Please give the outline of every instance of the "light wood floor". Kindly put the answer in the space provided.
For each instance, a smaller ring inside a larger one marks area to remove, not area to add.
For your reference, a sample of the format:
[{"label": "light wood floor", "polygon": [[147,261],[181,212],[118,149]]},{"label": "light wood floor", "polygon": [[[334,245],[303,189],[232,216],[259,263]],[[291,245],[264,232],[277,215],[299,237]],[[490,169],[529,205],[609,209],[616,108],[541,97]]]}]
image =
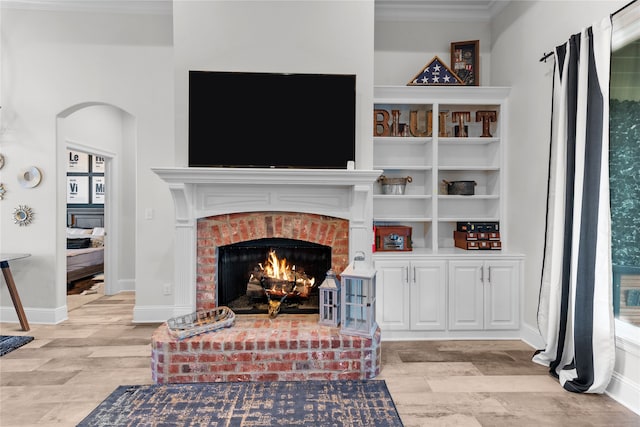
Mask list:
[{"label": "light wood floor", "polygon": [[[577,394],[564,391],[544,368],[531,362],[532,349],[520,341],[428,341],[424,342],[382,342],[383,361],[380,379],[385,379],[405,426],[564,426],[568,425],[634,427],[640,426],[640,417],[606,396]],[[120,384],[151,384],[150,351],[150,336],[158,325],[132,325],[133,293],[123,293],[114,296],[90,295],[72,297],[70,303],[69,320],[57,325],[31,325],[31,332],[22,332],[17,324],[0,324],[0,333],[6,335],[30,335],[36,337],[34,341],[0,358],[0,427],[22,426],[75,426]]]}]

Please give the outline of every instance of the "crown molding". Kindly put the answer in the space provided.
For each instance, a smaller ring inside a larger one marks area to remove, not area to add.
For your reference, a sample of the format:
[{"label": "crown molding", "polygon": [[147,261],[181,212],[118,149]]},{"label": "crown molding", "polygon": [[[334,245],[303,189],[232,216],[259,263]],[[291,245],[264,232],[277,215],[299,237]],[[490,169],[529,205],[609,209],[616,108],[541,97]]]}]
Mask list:
[{"label": "crown molding", "polygon": [[511,2],[506,0],[444,0],[440,1],[436,0],[375,0],[375,20],[381,22],[488,22]]},{"label": "crown molding", "polygon": [[[505,0],[375,0],[375,21],[404,22],[488,22],[511,1]],[[78,12],[116,13],[151,14],[171,15],[173,0],[0,0],[1,8],[12,9]]]},{"label": "crown molding", "polygon": [[172,0],[0,0],[0,3],[3,9],[15,9],[30,10],[53,11],[78,12],[117,13],[145,14],[168,15],[172,14]]}]

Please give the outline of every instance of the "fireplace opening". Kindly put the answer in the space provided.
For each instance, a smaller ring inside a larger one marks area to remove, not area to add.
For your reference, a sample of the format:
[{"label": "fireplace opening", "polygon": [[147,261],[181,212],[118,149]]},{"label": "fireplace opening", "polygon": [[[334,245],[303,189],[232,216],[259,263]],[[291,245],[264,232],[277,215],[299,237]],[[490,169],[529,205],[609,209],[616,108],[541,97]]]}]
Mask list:
[{"label": "fireplace opening", "polygon": [[231,244],[218,247],[218,275],[217,279],[218,305],[227,306],[238,314],[249,314],[268,313],[270,300],[280,301],[280,313],[290,313],[313,314],[318,313],[319,308],[318,297],[318,288],[325,278],[327,272],[331,267],[331,247],[307,241],[281,238],[265,238]]}]

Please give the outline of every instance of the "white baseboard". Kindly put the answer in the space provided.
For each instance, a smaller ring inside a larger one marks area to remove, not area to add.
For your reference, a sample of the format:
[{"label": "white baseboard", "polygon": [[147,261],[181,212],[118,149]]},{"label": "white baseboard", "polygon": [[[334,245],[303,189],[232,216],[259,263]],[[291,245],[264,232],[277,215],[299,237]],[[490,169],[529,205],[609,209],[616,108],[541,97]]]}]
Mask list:
[{"label": "white baseboard", "polygon": [[133,323],[162,323],[175,316],[174,314],[175,310],[175,306],[172,305],[168,306],[141,306],[135,305],[133,312]]},{"label": "white baseboard", "polygon": [[543,349],[545,344],[537,328],[527,324],[523,324],[521,330],[521,339],[528,344],[534,349]]},{"label": "white baseboard", "polygon": [[625,377],[614,371],[611,381],[608,386],[605,393],[613,399],[637,414],[640,415],[640,387],[638,383],[632,381],[627,377]]},{"label": "white baseboard", "polygon": [[[57,324],[67,319],[67,310],[65,305],[61,307],[48,309],[32,308],[25,307],[24,309],[27,320],[29,324]],[[0,322],[5,323],[20,323],[14,307],[0,307]]]}]

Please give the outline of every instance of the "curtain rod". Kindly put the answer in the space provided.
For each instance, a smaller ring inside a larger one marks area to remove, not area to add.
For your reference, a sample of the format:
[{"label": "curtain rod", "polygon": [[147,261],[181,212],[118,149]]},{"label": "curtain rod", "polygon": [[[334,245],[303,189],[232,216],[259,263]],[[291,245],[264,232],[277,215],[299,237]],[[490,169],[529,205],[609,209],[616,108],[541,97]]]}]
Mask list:
[{"label": "curtain rod", "polygon": [[547,59],[552,56],[554,52],[552,51],[547,53],[546,53],[541,57],[539,61],[542,62],[546,62]]},{"label": "curtain rod", "polygon": [[632,5],[632,4],[637,2],[639,0],[632,0],[632,1],[616,11],[611,14],[612,17],[626,9],[628,7]]},{"label": "curtain rod", "polygon": [[[610,15],[612,17],[621,12],[634,3],[635,3],[639,0],[632,0],[632,1],[621,8],[614,12]],[[550,52],[542,54],[544,55],[540,58],[539,62],[547,62],[545,61],[555,53],[552,51]]]}]

